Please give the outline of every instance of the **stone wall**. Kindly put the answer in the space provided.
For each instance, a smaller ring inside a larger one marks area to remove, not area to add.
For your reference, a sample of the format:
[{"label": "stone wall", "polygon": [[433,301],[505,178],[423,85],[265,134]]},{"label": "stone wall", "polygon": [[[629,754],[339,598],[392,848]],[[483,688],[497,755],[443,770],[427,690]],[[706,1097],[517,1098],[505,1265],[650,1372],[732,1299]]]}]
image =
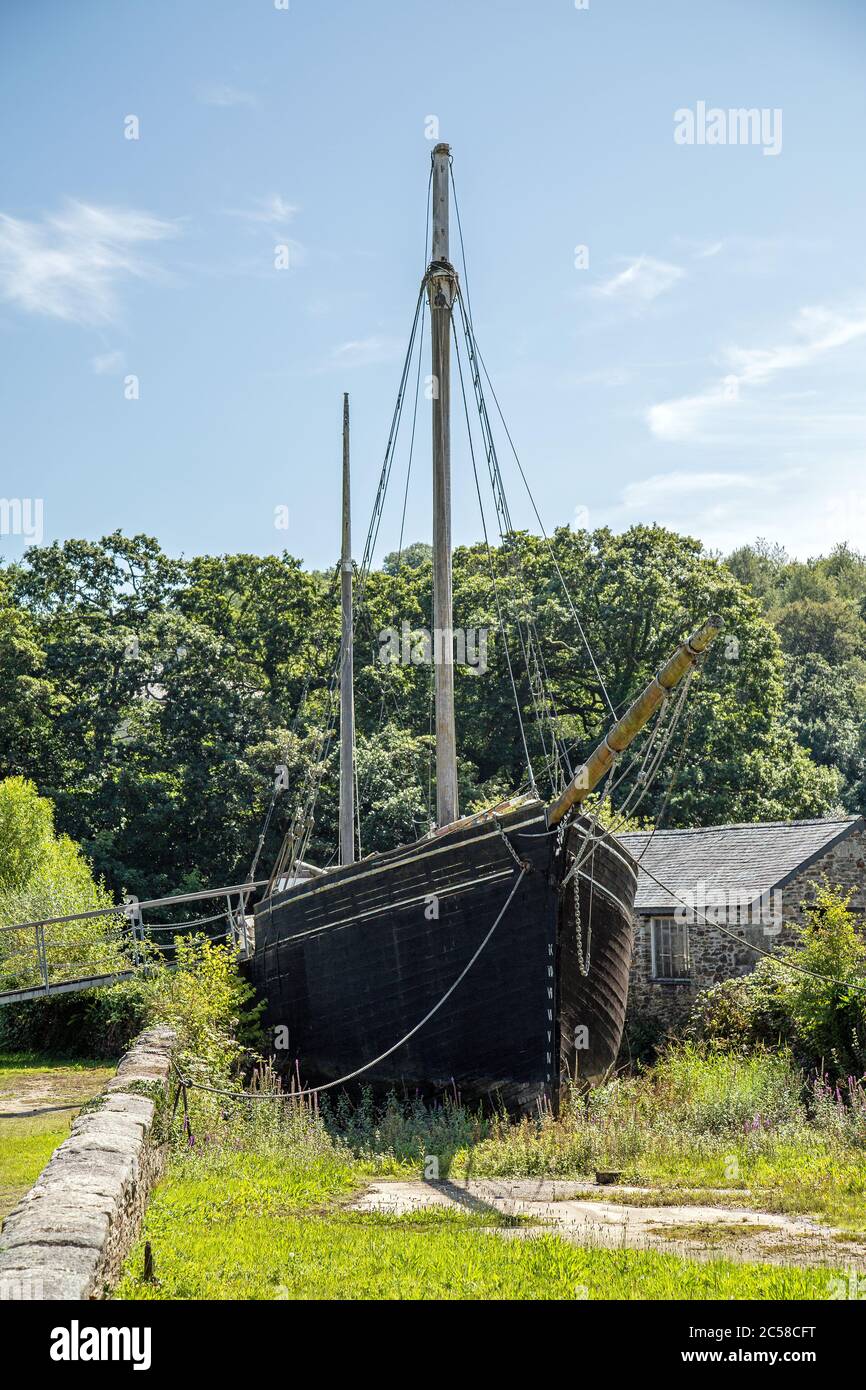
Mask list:
[{"label": "stone wall", "polygon": [[813,896],[812,885],[826,877],[832,887],[839,885],[846,891],[852,891],[850,908],[857,916],[866,920],[866,829],[853,832],[798,875],[784,889],[785,917],[790,920],[803,921],[802,904]]},{"label": "stone wall", "polygon": [[6,1219],[0,1237],[0,1299],[97,1299],[105,1297],[139,1231],[149,1193],[161,1169],[164,1153],[152,1134],[158,1101],[167,1096],[174,1034],[163,1027],[143,1032],[122,1059],[116,1073],[94,1105],[75,1118],[69,1138],[58,1147],[36,1183]]},{"label": "stone wall", "polygon": [[[768,950],[777,944],[791,944],[794,938],[789,928],[767,934],[763,924],[725,922],[725,927],[736,935],[736,940],[706,924],[694,923],[689,926],[691,976],[687,982],[656,981],[652,975],[651,918],[636,917],[634,953],[630,982],[629,1013],[657,1023],[660,1030],[679,1027],[687,1019],[698,992],[728,978],[750,973],[759,957],[749,944]],[[782,914],[786,922],[804,920],[803,904],[812,898],[815,884],[826,876],[832,886],[840,885],[845,890],[853,890],[851,909],[866,921],[866,830],[853,832],[793,878],[781,891]]]}]

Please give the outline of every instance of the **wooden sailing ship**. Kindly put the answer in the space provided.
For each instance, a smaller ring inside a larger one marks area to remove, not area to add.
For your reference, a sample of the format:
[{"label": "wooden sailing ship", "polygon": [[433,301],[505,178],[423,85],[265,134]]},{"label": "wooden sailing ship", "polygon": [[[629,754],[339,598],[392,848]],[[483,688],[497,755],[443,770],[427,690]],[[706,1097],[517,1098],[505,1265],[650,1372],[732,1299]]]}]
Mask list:
[{"label": "wooden sailing ship", "polygon": [[628,993],[637,866],[625,848],[591,816],[580,815],[580,805],[703,654],[722,625],[713,617],[677,650],[553,801],[524,796],[477,815],[460,818],[458,804],[452,632],[450,481],[450,341],[458,278],[449,258],[449,146],[439,144],[432,155],[432,256],[425,280],[430,312],[433,380],[433,615],[436,632],[447,636],[435,668],[436,828],[412,844],[355,861],[353,824],[352,571],[349,508],[348,403],[344,405],[341,694],[340,865],[324,872],[298,865],[306,841],[295,826],[257,912],[252,977],[266,1004],[266,1023],[287,1030],[289,1056],[304,1086],[317,1090],[362,1084],[430,1095],[455,1086],[465,1098],[489,1098],[517,1111],[546,1100],[556,1105],[562,1085],[572,1077],[596,1082],[610,1070],[620,1048]]}]

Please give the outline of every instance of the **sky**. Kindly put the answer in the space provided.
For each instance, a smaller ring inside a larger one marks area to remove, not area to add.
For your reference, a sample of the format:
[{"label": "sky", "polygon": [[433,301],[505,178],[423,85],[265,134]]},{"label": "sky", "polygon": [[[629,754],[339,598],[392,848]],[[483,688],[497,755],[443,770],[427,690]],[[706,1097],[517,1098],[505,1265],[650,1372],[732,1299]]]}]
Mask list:
[{"label": "sky", "polygon": [[[355,553],[360,555],[383,456],[424,260],[429,159],[435,138],[451,142],[477,338],[545,526],[664,523],[722,552],[762,535],[803,559],[844,541],[866,550],[866,272],[866,7],[861,0],[659,0],[440,0],[182,0],[0,0],[0,530],[0,555],[15,559],[29,543],[144,531],[174,554],[289,551],[315,568],[333,564],[339,550],[342,391],[351,393]],[[429,402],[421,396],[404,540],[430,540]],[[463,429],[454,414],[454,543],[478,541],[482,528]],[[397,546],[408,459],[410,399],[396,456],[377,556]],[[530,501],[505,447],[500,451],[514,524],[536,528]],[[756,110],[754,126],[728,113]]]}]

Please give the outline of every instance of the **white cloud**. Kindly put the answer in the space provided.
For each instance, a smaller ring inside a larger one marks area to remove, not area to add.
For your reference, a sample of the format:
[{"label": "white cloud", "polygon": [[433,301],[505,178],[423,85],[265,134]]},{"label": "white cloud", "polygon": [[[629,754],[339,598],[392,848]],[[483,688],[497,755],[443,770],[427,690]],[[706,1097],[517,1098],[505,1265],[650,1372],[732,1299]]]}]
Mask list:
[{"label": "white cloud", "polygon": [[719,385],[700,394],[659,403],[650,407],[647,412],[647,422],[651,431],[657,438],[669,441],[678,441],[693,437],[709,411],[726,403],[724,388]]},{"label": "white cloud", "polygon": [[139,253],[140,244],[162,240],[175,234],[177,226],[140,211],[100,207],[70,200],[61,213],[49,215],[40,222],[24,221],[0,213],[0,295],[28,311],[81,323],[107,323],[117,315],[117,286],[124,278],[154,278],[158,272]]},{"label": "white cloud", "polygon": [[809,365],[824,353],[847,344],[866,334],[866,312],[851,320],[822,308],[804,308],[799,314],[794,326],[801,338],[800,342],[785,344],[768,349],[753,349],[731,348],[727,355],[741,382],[746,383],[763,382],[780,372]]},{"label": "white cloud", "polygon": [[125,361],[124,353],[118,349],[94,356],[91,360],[92,369],[97,375],[120,373],[123,369]]},{"label": "white cloud", "polygon": [[396,361],[404,347],[397,339],[372,334],[369,338],[348,341],[334,348],[331,354],[330,365],[334,367],[363,367]]},{"label": "white cloud", "polygon": [[793,475],[790,471],[772,475],[761,475],[738,472],[709,471],[701,472],[672,471],[654,475],[626,486],[622,495],[623,504],[627,509],[645,512],[654,507],[679,507],[685,503],[691,506],[695,497],[718,499],[722,496],[732,497],[737,493],[774,492]]},{"label": "white cloud", "polygon": [[619,505],[612,508],[605,519],[615,527],[626,527],[637,522],[656,523],[699,538],[707,547],[727,552],[759,535],[784,545],[789,554],[802,558],[827,551],[842,539],[860,545],[866,530],[866,492],[851,487],[851,478],[863,470],[864,455],[829,455],[822,450],[819,468],[815,456],[805,454],[795,463],[764,474],[717,470],[662,472],[624,487]]},{"label": "white cloud", "polygon": [[211,83],[200,86],[196,91],[197,98],[202,104],[219,107],[234,107],[243,106],[254,107],[258,105],[258,100],[254,94],[247,92],[225,83]]},{"label": "white cloud", "polygon": [[275,226],[282,226],[293,220],[298,210],[297,206],[286,201],[278,193],[273,193],[264,198],[255,200],[253,206],[247,209],[229,209],[228,215],[235,216],[254,225]]},{"label": "white cloud", "polygon": [[673,238],[674,244],[693,260],[701,260],[713,258],[728,248],[728,240],[722,238],[707,240],[702,240],[679,235]]},{"label": "white cloud", "polygon": [[597,294],[634,304],[648,304],[671,289],[686,274],[681,268],[671,263],[660,261],[647,255],[641,255],[632,261],[620,272],[596,288]]},{"label": "white cloud", "polygon": [[728,348],[724,355],[731,369],[725,376],[696,394],[673,399],[651,406],[645,415],[650,431],[659,439],[673,442],[696,439],[711,420],[719,423],[723,412],[737,408],[754,387],[760,387],[783,373],[808,367],[828,353],[852,343],[866,335],[866,313],[860,312],[854,317],[847,318],[822,308],[806,308],[801,310],[794,323],[795,340],[768,348]]},{"label": "white cloud", "polygon": [[[272,193],[264,197],[254,199],[248,207],[224,209],[225,215],[239,219],[251,235],[259,237],[266,235],[273,239],[273,251],[284,248],[288,253],[288,269],[295,270],[307,263],[307,249],[304,244],[288,236],[288,224],[292,222],[299,210],[297,205],[290,203],[280,193]],[[245,274],[271,273],[262,271],[261,252],[257,252],[257,259],[253,262],[246,260],[236,269]]]}]

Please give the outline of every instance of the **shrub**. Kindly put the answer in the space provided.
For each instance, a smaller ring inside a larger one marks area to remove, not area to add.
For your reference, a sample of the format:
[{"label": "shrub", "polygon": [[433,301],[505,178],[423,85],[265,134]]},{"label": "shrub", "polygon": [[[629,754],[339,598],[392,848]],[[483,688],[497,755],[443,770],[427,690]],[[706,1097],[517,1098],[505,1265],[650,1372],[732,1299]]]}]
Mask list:
[{"label": "shrub", "polygon": [[796,974],[790,997],[790,1015],[797,1036],[810,1056],[832,1064],[835,1075],[843,1077],[855,1070],[861,1073],[866,1069],[866,945],[862,928],[849,909],[850,898],[824,884],[817,888],[814,902],[808,907],[805,924],[801,929],[802,946],[795,956],[790,950],[784,955],[813,974]]},{"label": "shrub", "polygon": [[141,981],[149,1022],[168,1025],[178,1034],[178,1056],[181,1064],[212,1076],[226,1076],[244,1055],[245,1045],[260,1041],[259,1018],[265,1004],[254,1005],[255,991],[241,976],[234,953],[228,945],[211,943],[205,936],[175,937],[175,969],[157,965]]},{"label": "shrub", "polygon": [[734,1048],[747,1049],[757,1045],[772,1046],[791,1039],[791,996],[793,985],[792,971],[782,968],[774,958],[762,957],[751,974],[727,979],[697,995],[684,1034],[687,1040],[710,1043],[718,1049]]},{"label": "shrub", "polygon": [[826,1069],[831,1078],[844,1080],[849,1075],[866,1071],[866,946],[863,926],[849,910],[850,896],[826,883],[815,885],[813,901],[806,906],[804,924],[792,924],[798,942],[793,946],[777,948],[773,955],[761,958],[752,974],[723,982],[697,996],[685,1034],[692,1041],[709,1042],[718,1048],[748,1049],[758,1045],[773,1046],[782,1041],[789,1047],[805,1070]]},{"label": "shrub", "polygon": [[0,781],[0,892],[21,887],[28,881],[37,869],[54,836],[53,808],[47,799],[39,796],[35,785],[23,777],[15,776]]},{"label": "shrub", "polygon": [[749,1127],[772,1128],[801,1119],[803,1079],[788,1053],[759,1050],[745,1056],[688,1043],[665,1052],[654,1070],[654,1078],[660,1105],[674,1122],[693,1132],[714,1133],[741,1131]]},{"label": "shrub", "polygon": [[6,1006],[0,1012],[0,1046],[10,1051],[42,1050],[58,1056],[118,1057],[142,1029],[159,1023],[172,1027],[178,1035],[180,1065],[214,1077],[224,1077],[246,1054],[246,1049],[262,1044],[259,1018],[264,1004],[254,1004],[255,992],[241,977],[232,949],[200,937],[177,939],[176,968],[155,964],[145,973],[112,986],[56,995]]},{"label": "shrub", "polygon": [[669,1032],[669,1025],[665,1019],[649,1010],[635,1009],[630,1007],[627,1013],[620,1053],[618,1061],[621,1065],[646,1066],[654,1062]]},{"label": "shrub", "polygon": [[60,1057],[89,1057],[103,1059],[116,1059],[149,1022],[148,1002],[141,979],[122,982],[110,988],[96,988],[73,993],[54,995],[0,1007],[0,1049],[12,1052],[37,1051]]}]

